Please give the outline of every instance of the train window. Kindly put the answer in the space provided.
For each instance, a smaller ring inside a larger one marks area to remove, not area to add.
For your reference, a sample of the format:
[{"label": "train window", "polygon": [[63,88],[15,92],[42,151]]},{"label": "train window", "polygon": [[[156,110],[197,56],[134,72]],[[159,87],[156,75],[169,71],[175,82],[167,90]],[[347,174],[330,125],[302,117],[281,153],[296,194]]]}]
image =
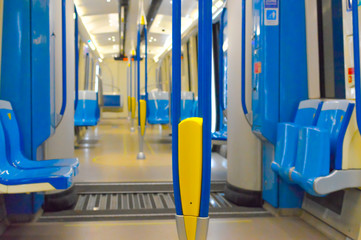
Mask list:
[{"label": "train window", "polygon": [[191,36],[189,40],[188,50],[189,68],[190,79],[189,80],[190,82],[189,87],[190,85],[190,91],[194,92],[196,97],[198,94],[198,65],[197,58],[198,60],[197,53],[197,36]]},{"label": "train window", "polygon": [[320,71],[320,82],[321,98],[345,98],[345,81],[344,60],[343,31],[342,18],[337,17],[342,15],[342,2],[338,1],[334,2],[330,0],[317,0],[318,16],[319,41]]},{"label": "train window", "polygon": [[219,92],[220,88],[220,77],[219,60],[220,44],[219,42],[220,24],[218,23],[214,24],[213,25],[213,59],[215,64],[213,64],[214,80],[216,84],[215,85],[215,102],[216,106],[219,106],[212,110],[216,113],[216,120],[217,118],[216,125],[216,130],[219,130],[220,126],[221,119],[220,118],[222,114],[221,115],[220,109],[220,101],[221,101]]}]

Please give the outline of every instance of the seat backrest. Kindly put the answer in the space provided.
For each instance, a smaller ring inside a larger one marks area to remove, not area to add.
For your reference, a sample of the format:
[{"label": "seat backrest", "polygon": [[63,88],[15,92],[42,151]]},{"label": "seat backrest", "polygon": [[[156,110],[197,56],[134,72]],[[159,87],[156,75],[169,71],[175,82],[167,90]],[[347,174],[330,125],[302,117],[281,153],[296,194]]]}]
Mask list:
[{"label": "seat backrest", "polygon": [[153,121],[160,121],[164,122],[165,121],[169,121],[169,93],[164,91],[153,91],[148,93],[148,118],[152,120]]},{"label": "seat backrest", "polygon": [[193,114],[195,117],[198,116],[198,97],[195,97],[194,103],[193,106]]},{"label": "seat backrest", "polygon": [[6,153],[8,157],[8,159],[16,159],[16,154],[22,153],[21,152],[21,147],[22,145],[18,123],[14,112],[10,103],[11,102],[0,100],[0,120],[3,130],[5,138],[5,140],[7,144]]},{"label": "seat backrest", "polygon": [[322,129],[326,129],[330,135],[330,146],[331,154],[330,158],[331,162],[331,170],[335,169],[336,153],[339,144],[343,145],[342,144],[344,135],[344,131],[346,131],[348,123],[349,123],[352,113],[354,109],[354,102],[347,100],[332,100],[324,102],[322,107],[320,115],[317,122],[317,127]]},{"label": "seat backrest", "polygon": [[121,107],[121,95],[119,94],[104,94],[103,96],[104,102],[104,106],[107,107]]},{"label": "seat backrest", "polygon": [[321,109],[323,103],[321,100],[317,99],[312,99],[308,100],[305,100],[300,102],[295,118],[294,123],[304,126],[315,126],[317,122]]},{"label": "seat backrest", "polygon": [[184,92],[184,90],[181,94],[181,119],[183,120],[187,118],[193,117],[194,113],[194,93],[192,92]]},{"label": "seat backrest", "polygon": [[[7,148],[8,144],[6,144],[5,134],[4,132],[4,128],[2,124],[0,124],[0,173],[6,173],[4,172],[7,168],[8,170],[9,165],[10,165],[7,159],[8,159],[6,148]],[[2,106],[2,102],[4,102],[0,100],[0,107]]]},{"label": "seat backrest", "polygon": [[75,119],[79,120],[80,119],[98,119],[100,114],[99,115],[99,110],[97,94],[95,91],[79,91],[79,98],[77,107],[75,111]]}]

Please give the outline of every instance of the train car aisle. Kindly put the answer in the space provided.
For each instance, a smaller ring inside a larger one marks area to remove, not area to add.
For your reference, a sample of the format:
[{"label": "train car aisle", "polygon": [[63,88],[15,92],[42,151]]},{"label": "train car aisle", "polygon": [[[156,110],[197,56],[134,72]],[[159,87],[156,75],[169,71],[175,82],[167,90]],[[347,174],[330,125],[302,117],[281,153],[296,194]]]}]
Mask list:
[{"label": "train car aisle", "polygon": [[[126,240],[130,239],[137,240],[145,239],[150,240],[178,240],[177,234],[175,220],[162,220],[160,221],[133,221],[111,222],[89,222],[67,223],[35,223],[23,225],[19,224],[12,224],[0,239],[9,240],[37,240],[88,239],[86,240],[105,239],[110,240],[115,239]],[[208,239],[213,240],[228,239],[226,240],[249,239],[256,240],[260,239],[277,240],[284,240],[311,239],[324,240],[329,239],[300,219],[291,217],[287,218],[268,218],[254,218],[250,219],[246,218],[238,219],[211,219],[209,228]]]},{"label": "train car aisle", "polygon": [[[77,148],[74,155],[80,160],[80,172],[76,179],[77,182],[125,182],[172,181],[172,166],[170,129],[165,129],[161,131],[158,126],[151,126],[147,128],[147,133],[145,139],[145,152],[148,157],[144,160],[137,160],[136,158],[138,151],[138,133],[129,131],[129,122],[125,119],[102,119],[99,125],[88,129],[90,142],[95,139],[100,139],[91,148]],[[214,152],[212,165],[213,173],[213,180],[222,181],[226,179],[227,164],[225,159],[218,154]]]}]

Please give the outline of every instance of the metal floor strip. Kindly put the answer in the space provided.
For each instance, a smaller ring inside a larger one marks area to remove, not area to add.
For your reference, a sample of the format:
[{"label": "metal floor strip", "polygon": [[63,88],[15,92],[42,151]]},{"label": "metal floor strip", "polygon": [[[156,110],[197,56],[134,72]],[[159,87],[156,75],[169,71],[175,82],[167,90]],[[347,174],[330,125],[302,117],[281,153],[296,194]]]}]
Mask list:
[{"label": "metal floor strip", "polygon": [[[37,221],[42,222],[77,221],[123,220],[148,219],[172,219],[175,214],[175,209],[174,194],[163,185],[154,185],[150,189],[148,185],[137,184],[133,193],[130,186],[118,184],[119,185],[105,185],[106,192],[97,191],[89,185],[84,188],[84,186],[79,187],[78,191],[78,201],[72,209],[58,212],[45,212]],[[210,217],[248,217],[271,216],[267,211],[262,208],[249,208],[237,206],[225,199],[224,194],[220,189],[223,189],[218,185],[212,188],[212,192],[210,198]],[[144,192],[140,191],[143,187]]]}]

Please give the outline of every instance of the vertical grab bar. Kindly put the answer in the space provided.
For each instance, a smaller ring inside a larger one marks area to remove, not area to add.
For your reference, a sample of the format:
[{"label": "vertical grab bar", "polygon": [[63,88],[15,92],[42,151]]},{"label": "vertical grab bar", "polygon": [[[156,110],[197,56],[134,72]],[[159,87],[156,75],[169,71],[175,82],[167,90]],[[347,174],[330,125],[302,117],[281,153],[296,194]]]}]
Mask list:
[{"label": "vertical grab bar", "polygon": [[357,120],[358,128],[361,134],[361,100],[360,71],[360,58],[359,27],[358,5],[358,0],[353,0],[352,2],[352,6],[353,28],[353,39],[354,51],[354,55],[355,83],[355,91],[356,95],[355,99],[356,103],[356,116]]},{"label": "vertical grab bar", "polygon": [[241,60],[242,62],[241,67],[242,71],[241,76],[241,86],[242,90],[241,96],[242,106],[243,112],[250,126],[252,127],[252,115],[250,111],[249,113],[247,108],[246,101],[246,0],[242,0],[242,49]]},{"label": "vertical grab bar", "polygon": [[224,26],[225,16],[227,12],[227,8],[225,7],[224,7],[221,14],[220,27],[219,41],[220,45],[219,52],[219,67],[220,65],[219,74],[219,96],[221,108],[222,112],[223,111],[227,108],[226,107],[224,92],[224,80],[225,82],[224,75],[224,53],[223,49],[224,39]]},{"label": "vertical grab bar", "polygon": [[79,88],[79,55],[78,36],[79,32],[78,19],[78,13],[75,6],[74,5],[75,21],[75,96],[74,109],[76,109],[78,104],[79,94],[78,92]]},{"label": "vertical grab bar", "polygon": [[[148,56],[147,52],[148,48],[148,42],[147,37],[148,33],[147,32],[147,27],[145,23],[144,27],[144,31],[145,47],[145,101],[148,102]],[[147,115],[148,117],[148,114]]]},{"label": "vertical grab bar", "polygon": [[140,112],[139,101],[141,100],[140,95],[140,30],[141,26],[140,24],[138,25],[137,40],[136,54],[137,64],[137,90],[138,108],[138,126],[140,126]]},{"label": "vertical grab bar", "polygon": [[67,53],[66,40],[66,0],[62,0],[62,81],[63,85],[62,94],[62,105],[60,113],[61,116],[63,116],[65,112],[67,103],[67,65],[66,67],[67,61],[67,56],[66,51]]},{"label": "vertical grab bar", "polygon": [[181,101],[181,1],[173,1],[172,6],[172,83],[171,106],[172,130],[172,161],[173,183],[174,194],[176,210],[176,215],[183,215],[180,192],[179,177],[179,159],[178,138],[179,134],[178,127],[180,121]]},{"label": "vertical grab bar", "polygon": [[199,0],[199,17],[198,21],[199,31],[198,46],[199,50],[198,67],[199,65],[198,78],[201,83],[202,81],[202,94],[203,100],[200,109],[202,109],[200,117],[203,117],[203,132],[202,173],[202,180],[201,201],[199,217],[208,217],[209,209],[210,192],[211,172],[211,138],[212,110],[211,106],[212,98],[211,88],[212,90],[212,54],[210,50],[212,47],[212,1],[206,0]]}]

